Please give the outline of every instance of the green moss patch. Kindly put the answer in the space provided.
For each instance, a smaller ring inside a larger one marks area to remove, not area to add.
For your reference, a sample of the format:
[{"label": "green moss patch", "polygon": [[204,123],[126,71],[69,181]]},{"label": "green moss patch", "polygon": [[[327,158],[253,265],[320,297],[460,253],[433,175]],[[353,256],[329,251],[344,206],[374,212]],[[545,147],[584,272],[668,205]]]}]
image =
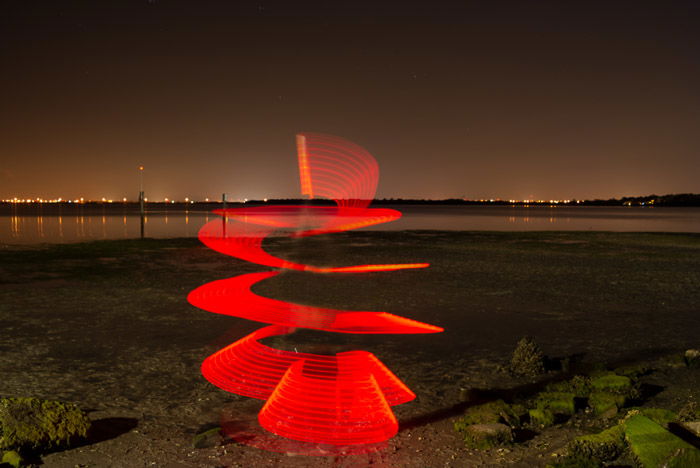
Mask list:
[{"label": "green moss patch", "polygon": [[700,450],[677,437],[649,418],[640,414],[636,414],[627,419],[624,423],[626,438],[635,457],[644,468],[648,468],[664,466],[673,467],[685,467],[700,466]]},{"label": "green moss patch", "polygon": [[468,426],[474,424],[489,424],[502,423],[515,428],[519,427],[520,423],[520,411],[517,406],[512,406],[501,400],[494,401],[470,407],[465,411],[464,416],[455,422],[455,430],[462,431]]},{"label": "green moss patch", "polygon": [[599,416],[613,416],[617,413],[619,409],[623,407],[626,401],[626,397],[620,394],[603,391],[597,391],[590,394],[588,402],[589,406],[593,409],[595,414]]},{"label": "green moss patch", "polygon": [[555,420],[554,414],[550,410],[546,409],[540,409],[536,408],[534,409],[530,409],[529,412],[530,423],[535,426],[544,427],[548,427],[554,424]]},{"label": "green moss patch", "polygon": [[572,416],[575,412],[575,396],[573,393],[557,392],[541,392],[536,396],[535,404],[538,409],[549,409],[553,414],[557,415]]},{"label": "green moss patch", "polygon": [[525,413],[525,409],[519,405],[510,405],[501,400],[494,401],[471,407],[466,410],[464,416],[454,423],[455,430],[463,434],[465,443],[468,448],[485,449],[513,442],[512,428],[520,427],[522,417]]},{"label": "green moss patch", "polygon": [[13,450],[11,451],[7,451],[3,453],[0,463],[4,466],[5,465],[9,466],[13,468],[19,468],[24,466],[24,461],[20,454]]},{"label": "green moss patch", "polygon": [[576,398],[587,398],[591,391],[590,380],[587,376],[578,375],[568,380],[547,384],[547,391],[554,392],[569,393],[573,394]]},{"label": "green moss patch", "polygon": [[591,380],[591,386],[594,391],[599,391],[612,392],[622,394],[628,394],[632,389],[632,381],[629,377],[613,374],[608,374],[595,378]]},{"label": "green moss patch", "polygon": [[0,402],[0,449],[25,450],[40,452],[59,447],[66,447],[85,437],[90,426],[90,421],[85,413],[70,403],[32,398],[2,398]]},{"label": "green moss patch", "polygon": [[639,413],[655,422],[660,425],[666,427],[669,423],[673,422],[678,421],[678,415],[674,412],[666,409],[660,408],[638,408]]},{"label": "green moss patch", "polygon": [[586,435],[577,438],[570,442],[568,446],[569,453],[574,457],[583,458],[592,458],[601,461],[612,461],[619,457],[623,452],[625,448],[624,427],[621,425],[616,425],[597,434]]}]

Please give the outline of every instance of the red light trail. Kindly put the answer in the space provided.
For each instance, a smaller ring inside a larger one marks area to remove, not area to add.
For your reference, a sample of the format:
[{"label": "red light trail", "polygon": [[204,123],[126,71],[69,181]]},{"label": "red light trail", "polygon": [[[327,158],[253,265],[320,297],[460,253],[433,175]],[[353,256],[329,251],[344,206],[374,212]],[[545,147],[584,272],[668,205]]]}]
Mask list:
[{"label": "red light trail", "polygon": [[[208,381],[226,391],[267,401],[257,417],[260,425],[272,433],[297,441],[356,447],[386,441],[398,432],[398,423],[390,407],[412,400],[416,395],[371,353],[364,351],[347,351],[331,356],[278,350],[259,343],[262,338],[290,333],[297,327],[340,333],[369,334],[409,334],[442,332],[442,328],[384,312],[337,310],[292,303],[259,296],[250,290],[254,284],[279,275],[279,270],[242,275],[208,283],[192,291],[187,298],[192,305],[211,312],[238,317],[269,324],[208,357],[202,364],[202,373]],[[302,193],[311,197],[320,196],[336,201],[337,207],[278,206],[216,210],[225,219],[208,222],[199,232],[199,238],[207,246],[221,253],[264,266],[316,273],[353,273],[386,271],[427,267],[428,263],[355,265],[326,267],[295,263],[267,253],[263,248],[264,239],[274,233],[283,233],[291,237],[301,237],[345,231],[395,220],[402,215],[396,210],[367,208],[375,193],[378,180],[378,166],[373,157],[360,146],[338,137],[316,134],[299,134],[297,144]]]}]

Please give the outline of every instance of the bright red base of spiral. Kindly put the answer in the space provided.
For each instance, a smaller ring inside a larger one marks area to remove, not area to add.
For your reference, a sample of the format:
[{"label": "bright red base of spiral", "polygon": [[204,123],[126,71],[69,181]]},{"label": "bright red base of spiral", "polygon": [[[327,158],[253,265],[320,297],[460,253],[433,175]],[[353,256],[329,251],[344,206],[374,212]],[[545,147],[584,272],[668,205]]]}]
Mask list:
[{"label": "bright red base of spiral", "polygon": [[[259,343],[262,338],[290,333],[296,327],[343,333],[379,334],[436,333],[442,328],[384,312],[335,310],[280,301],[254,294],[250,289],[255,283],[279,275],[275,271],[248,274],[204,284],[188,295],[189,303],[205,310],[271,324],[237,341],[207,358],[202,365],[202,373],[207,380],[226,391],[267,401],[257,417],[261,426],[275,434],[298,441],[343,446],[354,446],[383,442],[397,433],[398,423],[390,407],[412,400],[416,396],[371,353],[364,351],[348,351],[331,356],[278,350]],[[364,149],[343,139],[326,135],[302,134],[297,137],[302,193],[310,196],[319,195],[335,200],[338,207],[280,206],[216,210],[225,218],[207,223],[200,231],[199,238],[204,244],[222,253],[265,266],[317,273],[352,273],[395,270],[428,267],[427,263],[362,265],[337,267],[315,266],[291,262],[265,252],[262,247],[263,240],[275,231],[288,231],[289,236],[300,237],[344,231],[399,219],[401,213],[395,210],[366,208],[374,196],[378,177],[377,163]]]}]

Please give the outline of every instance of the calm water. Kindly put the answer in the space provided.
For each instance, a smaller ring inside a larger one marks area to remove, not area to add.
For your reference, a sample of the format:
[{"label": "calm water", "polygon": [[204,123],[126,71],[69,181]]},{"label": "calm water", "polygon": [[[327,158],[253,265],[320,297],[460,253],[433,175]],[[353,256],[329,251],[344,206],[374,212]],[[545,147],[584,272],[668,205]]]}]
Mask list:
[{"label": "calm water", "polygon": [[[700,208],[589,207],[432,206],[398,206],[404,215],[400,220],[366,229],[373,230],[433,229],[438,230],[559,231],[577,230],[649,232],[700,232]],[[83,216],[71,214],[67,215],[34,215],[0,216],[0,244],[67,243],[98,239],[114,239],[137,238],[142,233],[139,215],[92,214]],[[149,213],[145,219],[144,230],[147,237],[163,238],[176,237],[196,237],[199,228],[208,221],[219,218],[217,215],[199,212]]]}]

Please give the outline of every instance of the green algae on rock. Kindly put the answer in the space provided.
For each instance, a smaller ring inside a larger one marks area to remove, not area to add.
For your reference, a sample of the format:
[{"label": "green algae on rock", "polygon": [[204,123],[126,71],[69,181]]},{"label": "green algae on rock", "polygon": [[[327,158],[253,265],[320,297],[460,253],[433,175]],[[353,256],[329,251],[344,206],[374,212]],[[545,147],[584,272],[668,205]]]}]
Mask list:
[{"label": "green algae on rock", "polygon": [[576,413],[575,402],[575,396],[573,393],[559,392],[541,392],[536,396],[535,405],[537,409],[547,409],[556,415],[571,416]]},{"label": "green algae on rock", "polygon": [[537,408],[533,409],[530,409],[528,413],[529,413],[530,423],[535,426],[538,426],[543,428],[551,426],[554,424],[555,420],[554,414],[548,409],[542,409]]},{"label": "green algae on rock", "polygon": [[463,416],[455,422],[455,430],[462,431],[468,426],[474,424],[482,424],[503,423],[515,428],[520,427],[520,413],[522,412],[518,405],[510,405],[501,400],[497,400],[470,407],[465,411]]},{"label": "green algae on rock", "polygon": [[0,461],[0,466],[8,465],[13,468],[19,468],[25,465],[23,458],[17,451],[12,450],[4,452]]},{"label": "green algae on rock", "polygon": [[618,424],[599,433],[581,436],[570,442],[567,448],[571,456],[577,458],[592,458],[602,462],[615,460],[622,454],[625,448],[624,427]]},{"label": "green algae on rock", "polygon": [[465,443],[467,447],[479,449],[486,449],[513,442],[512,428],[518,428],[521,424],[521,417],[525,415],[525,408],[519,405],[509,405],[500,399],[468,408],[462,417],[454,423],[455,430],[463,434]]},{"label": "green algae on rock", "polygon": [[79,440],[86,437],[90,425],[90,421],[84,412],[71,403],[33,398],[1,398],[0,403],[0,449],[17,450],[26,450],[40,452],[55,448],[66,447]]},{"label": "green algae on rock", "polygon": [[630,412],[636,410],[636,411],[662,426],[667,427],[669,423],[678,421],[679,419],[678,414],[670,410],[665,409],[661,408],[630,408]]},{"label": "green algae on rock", "polygon": [[623,422],[627,440],[634,455],[641,466],[645,468],[654,468],[662,466],[680,468],[685,467],[700,466],[700,450],[671,433],[649,418],[641,414],[633,414]]},{"label": "green algae on rock", "polygon": [[597,391],[591,393],[588,400],[588,404],[593,410],[596,415],[603,417],[610,417],[615,416],[618,412],[626,403],[627,399],[624,395],[603,391]]},{"label": "green algae on rock", "polygon": [[467,447],[478,449],[487,449],[511,443],[513,442],[513,436],[512,429],[507,425],[500,423],[493,423],[489,424],[473,424],[466,427],[464,431],[464,439]]},{"label": "green algae on rock", "polygon": [[633,387],[633,381],[628,377],[611,373],[594,378],[592,378],[590,383],[593,390],[596,391],[601,391],[612,392],[620,394],[629,394]]},{"label": "green algae on rock", "polygon": [[577,375],[568,380],[560,381],[548,384],[546,388],[548,392],[555,392],[572,393],[577,398],[584,398],[588,397],[591,391],[590,380],[588,377],[581,375]]}]

